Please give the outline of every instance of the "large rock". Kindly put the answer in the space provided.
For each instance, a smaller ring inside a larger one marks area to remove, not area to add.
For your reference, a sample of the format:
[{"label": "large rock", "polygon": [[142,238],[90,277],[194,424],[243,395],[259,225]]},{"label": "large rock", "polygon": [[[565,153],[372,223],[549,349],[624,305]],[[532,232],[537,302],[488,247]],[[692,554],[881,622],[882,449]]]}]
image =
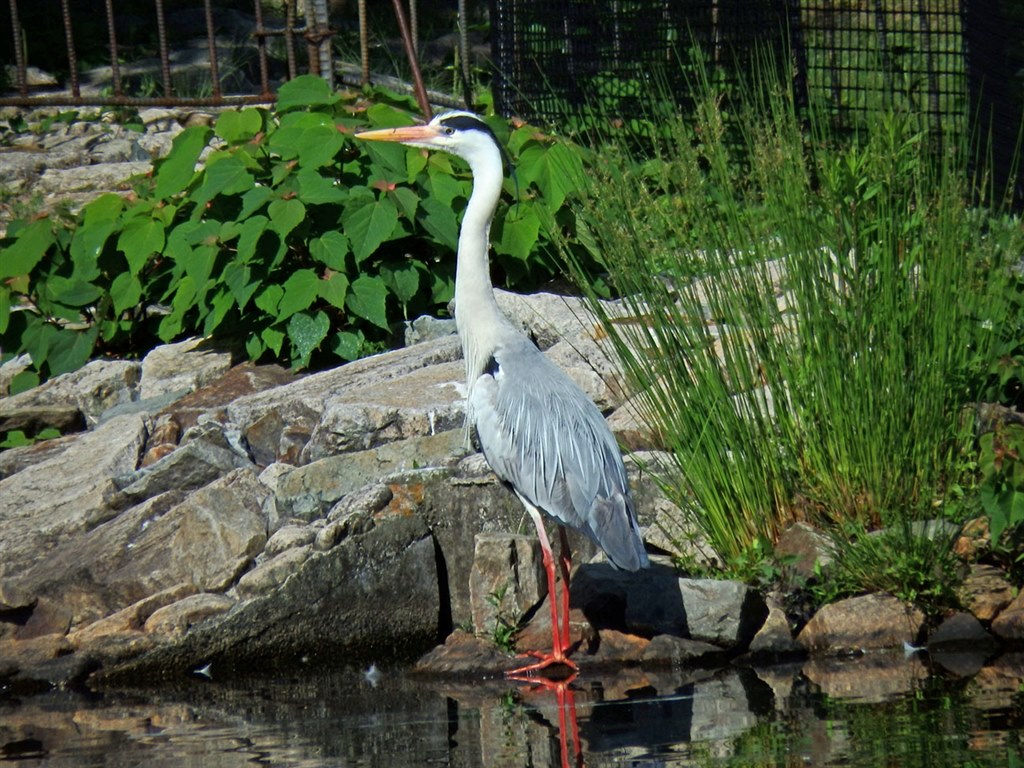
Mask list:
[{"label": "large rock", "polygon": [[30,466],[0,481],[0,605],[8,602],[4,583],[39,562],[41,553],[47,552],[86,532],[98,522],[110,518],[111,512],[106,499],[113,490],[111,478],[134,470],[146,435],[145,423],[139,416],[124,416],[104,423],[95,430],[78,436],[57,455]]},{"label": "large rock", "polygon": [[[265,450],[278,452],[277,442],[285,437],[284,432],[289,431],[302,442],[295,454],[300,453],[331,403],[363,388],[383,386],[387,382],[427,367],[458,360],[462,354],[458,338],[449,336],[352,362],[334,369],[306,376],[290,384],[240,398],[226,408],[226,420],[238,426],[248,441],[274,446]],[[321,448],[315,448],[305,461],[321,456]]]},{"label": "large rock", "polygon": [[282,518],[294,517],[309,520],[323,516],[334,503],[378,478],[397,472],[413,470],[419,467],[435,467],[455,462],[465,440],[461,430],[452,430],[435,435],[413,437],[366,450],[325,457],[306,465],[282,472],[276,479],[275,495],[276,513]]},{"label": "large rock", "polygon": [[344,659],[352,662],[414,657],[436,643],[441,609],[434,544],[422,518],[417,515],[390,515],[364,534],[351,537],[329,551],[312,553],[274,591],[236,605],[232,610],[192,627],[187,633],[108,671],[108,678],[136,681],[144,677],[177,676],[208,665],[213,675]]},{"label": "large rock", "polygon": [[919,609],[890,595],[873,594],[845,599],[822,607],[805,626],[798,636],[798,642],[809,651],[816,653],[841,654],[880,649],[900,648],[917,642],[924,626],[925,616]]},{"label": "large rock", "polygon": [[171,587],[193,591],[223,591],[229,588],[262,549],[267,537],[262,502],[267,493],[251,470],[240,469],[186,497],[180,492],[171,491],[146,501],[87,531],[67,532],[50,546],[48,559],[35,561],[7,580],[23,605],[37,602],[64,607],[72,628],[82,627]]},{"label": "large rock", "polygon": [[95,425],[101,414],[113,407],[130,402],[137,397],[140,368],[138,362],[98,360],[89,363],[75,371],[57,376],[38,386],[0,400],[0,422],[14,414],[30,408],[50,407],[77,410],[88,424]]},{"label": "large rock", "polygon": [[489,632],[502,622],[512,626],[547,594],[547,586],[539,539],[535,536],[520,534],[489,532],[476,535],[469,589],[472,608],[473,628],[479,633]]},{"label": "large rock", "polygon": [[599,629],[606,627],[619,628],[647,636],[665,634],[711,643],[727,649],[745,649],[767,616],[767,606],[757,591],[737,581],[680,578],[673,567],[655,562],[651,568],[635,573],[616,570],[607,564],[595,564],[580,569],[572,582],[572,603],[582,608],[588,619]]},{"label": "large rock", "polygon": [[153,398],[170,393],[189,393],[209,384],[224,375],[231,366],[231,354],[212,347],[201,338],[193,338],[180,342],[159,346],[146,355],[141,364],[140,398],[145,399]]},{"label": "large rock", "polygon": [[352,383],[330,398],[303,454],[303,461],[311,461],[340,453],[363,450],[385,443],[412,437],[433,435],[451,430],[461,430],[465,421],[464,394],[464,367],[461,362],[451,362],[422,368],[380,381]]}]

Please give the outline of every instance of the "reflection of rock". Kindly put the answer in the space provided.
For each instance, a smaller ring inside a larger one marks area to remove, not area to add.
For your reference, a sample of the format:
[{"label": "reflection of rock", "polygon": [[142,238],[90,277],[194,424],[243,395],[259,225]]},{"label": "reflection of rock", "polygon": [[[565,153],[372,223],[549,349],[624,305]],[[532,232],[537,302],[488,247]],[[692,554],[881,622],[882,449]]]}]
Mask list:
[{"label": "reflection of rock", "polygon": [[855,700],[862,703],[881,702],[916,689],[929,674],[927,667],[917,654],[906,655],[901,652],[873,652],[854,658],[814,658],[805,662],[802,668],[803,675],[823,693],[833,698]]}]

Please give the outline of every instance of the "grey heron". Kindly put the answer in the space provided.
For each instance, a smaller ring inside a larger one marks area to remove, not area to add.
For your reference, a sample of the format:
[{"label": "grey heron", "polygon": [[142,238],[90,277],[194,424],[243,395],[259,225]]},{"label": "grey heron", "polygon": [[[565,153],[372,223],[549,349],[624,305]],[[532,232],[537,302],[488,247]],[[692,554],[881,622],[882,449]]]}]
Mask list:
[{"label": "grey heron", "polygon": [[[649,565],[638,523],[620,450],[600,411],[577,385],[504,316],[495,299],[489,269],[489,233],[504,180],[503,152],[499,141],[485,121],[469,112],[453,111],[437,115],[428,124],[356,133],[357,139],[396,142],[416,147],[446,151],[465,160],[473,175],[473,189],[462,219],[458,242],[455,289],[455,319],[463,350],[467,380],[467,418],[476,431],[483,454],[493,471],[516,492],[536,527],[546,571],[552,626],[552,652],[528,652],[538,661],[507,673],[513,675],[530,674],[559,663],[575,671],[578,666],[569,659],[569,573],[571,557],[564,526],[570,526],[594,540],[615,567],[633,572]],[[562,578],[562,622],[560,627],[557,607],[555,563],[542,512],[557,520],[560,539],[559,567]]]}]

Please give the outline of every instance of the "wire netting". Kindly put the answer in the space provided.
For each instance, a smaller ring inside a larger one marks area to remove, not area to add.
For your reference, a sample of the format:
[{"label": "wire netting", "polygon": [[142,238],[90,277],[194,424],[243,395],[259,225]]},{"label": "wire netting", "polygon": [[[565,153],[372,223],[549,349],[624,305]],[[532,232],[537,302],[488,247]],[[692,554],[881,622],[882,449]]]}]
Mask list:
[{"label": "wire netting", "polygon": [[700,47],[706,67],[725,90],[748,70],[754,50],[767,45],[780,61],[790,61],[797,101],[827,103],[839,127],[853,127],[870,112],[885,107],[905,108],[919,114],[934,134],[960,130],[968,110],[962,0],[492,0],[492,41],[497,72],[495,94],[498,110],[534,121],[566,123],[597,114],[614,119],[635,111],[654,86],[667,87],[676,103],[685,105],[692,95],[685,62],[692,61],[693,46]]}]

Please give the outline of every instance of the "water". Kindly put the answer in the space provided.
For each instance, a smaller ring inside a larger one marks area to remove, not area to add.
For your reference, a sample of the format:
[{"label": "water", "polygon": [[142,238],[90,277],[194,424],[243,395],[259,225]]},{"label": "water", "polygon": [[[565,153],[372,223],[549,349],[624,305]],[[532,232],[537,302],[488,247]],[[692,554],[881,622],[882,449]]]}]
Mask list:
[{"label": "water", "polygon": [[374,680],[358,669],[223,681],[198,677],[160,688],[91,693],[53,692],[20,698],[0,692],[0,760],[20,766],[193,766],[211,768],[242,766],[461,766],[472,767],[611,766],[1024,766],[1024,693],[1024,653],[1008,656],[977,672],[954,659],[946,666],[901,654],[758,668],[651,673],[633,669],[607,675],[585,674],[567,686],[533,687],[497,680],[452,682],[412,678],[400,670],[385,670]]}]

